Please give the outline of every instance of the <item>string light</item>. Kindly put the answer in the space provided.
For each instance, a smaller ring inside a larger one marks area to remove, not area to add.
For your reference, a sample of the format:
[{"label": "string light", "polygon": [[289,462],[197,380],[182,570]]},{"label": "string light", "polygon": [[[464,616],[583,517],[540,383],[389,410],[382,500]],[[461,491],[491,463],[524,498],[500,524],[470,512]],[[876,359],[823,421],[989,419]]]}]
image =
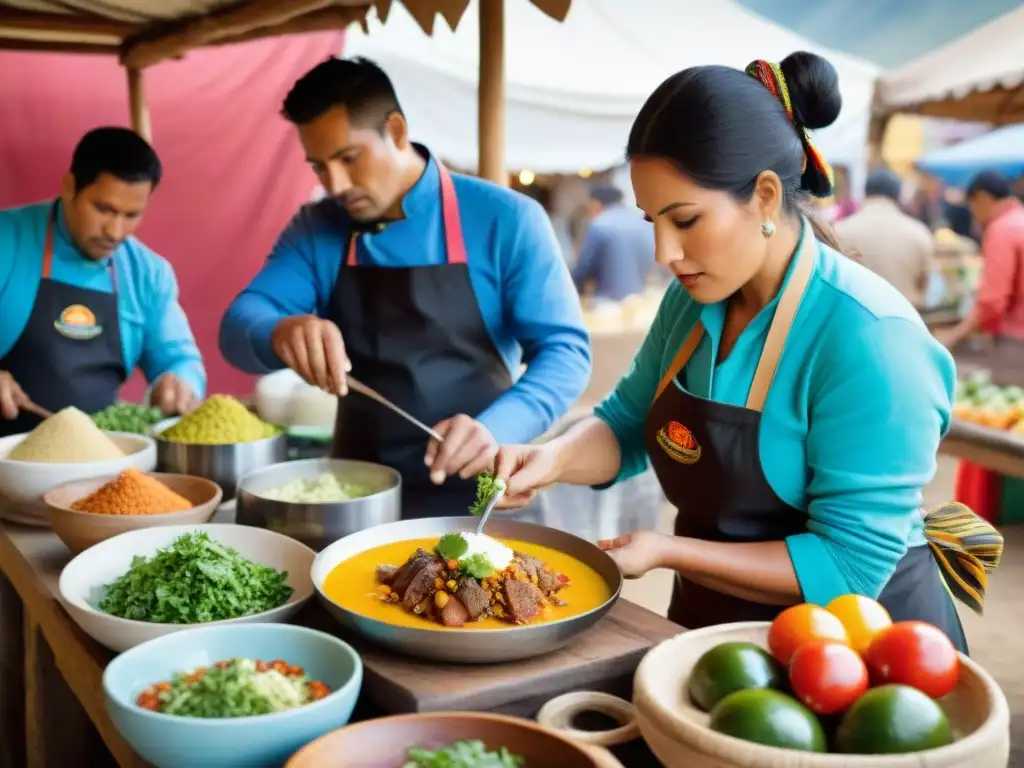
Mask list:
[{"label": "string light", "polygon": [[518,177],[521,185],[526,186],[533,184],[536,178],[535,174],[531,170],[525,169],[520,172]]}]

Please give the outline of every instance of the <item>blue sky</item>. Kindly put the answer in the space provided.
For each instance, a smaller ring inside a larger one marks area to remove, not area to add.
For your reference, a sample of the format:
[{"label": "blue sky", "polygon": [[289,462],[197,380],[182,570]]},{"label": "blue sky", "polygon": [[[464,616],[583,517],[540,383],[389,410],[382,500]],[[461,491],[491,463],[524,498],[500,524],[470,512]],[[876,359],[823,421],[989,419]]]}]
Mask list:
[{"label": "blue sky", "polygon": [[816,0],[740,0],[742,5],[825,46],[860,56],[885,67],[899,66],[1022,4],[1019,0]]}]

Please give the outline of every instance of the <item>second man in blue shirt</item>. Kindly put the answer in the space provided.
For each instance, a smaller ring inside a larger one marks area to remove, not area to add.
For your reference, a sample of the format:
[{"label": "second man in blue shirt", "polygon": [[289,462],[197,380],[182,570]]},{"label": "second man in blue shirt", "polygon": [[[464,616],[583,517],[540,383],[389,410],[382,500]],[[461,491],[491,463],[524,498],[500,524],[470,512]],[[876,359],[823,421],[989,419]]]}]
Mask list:
[{"label": "second man in blue shirt", "polygon": [[405,517],[464,515],[475,494],[474,475],[491,467],[499,443],[529,441],[543,433],[576,401],[588,382],[591,365],[588,341],[576,293],[545,211],[531,199],[487,181],[448,172],[424,147],[411,142],[408,125],[387,75],[370,61],[331,58],[301,77],[285,99],[283,115],[297,127],[300,142],[328,197],[301,210],[284,231],[263,269],[228,309],[221,327],[221,350],[240,369],[257,374],[288,366],[314,385],[345,396],[349,372],[443,435],[440,445],[375,402],[358,395],[341,399],[335,432],[334,456],[385,463],[403,473]]}]

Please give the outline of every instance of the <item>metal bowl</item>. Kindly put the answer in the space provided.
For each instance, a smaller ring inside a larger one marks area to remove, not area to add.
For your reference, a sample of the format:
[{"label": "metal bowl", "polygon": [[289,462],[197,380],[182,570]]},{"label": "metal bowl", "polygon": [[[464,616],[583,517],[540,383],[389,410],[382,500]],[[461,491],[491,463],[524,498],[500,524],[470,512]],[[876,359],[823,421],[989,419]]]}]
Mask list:
[{"label": "metal bowl", "polygon": [[[335,459],[308,459],[280,464],[251,472],[238,482],[236,522],[269,529],[296,539],[317,551],[348,535],[376,526],[401,520],[401,478],[398,472],[386,466],[367,462]],[[336,474],[344,481],[368,487],[374,491],[371,495],[346,501],[315,503],[292,503],[260,497],[260,492],[279,487],[298,479],[312,479],[326,473]]]},{"label": "metal bowl", "polygon": [[287,458],[287,436],[283,432],[272,437],[254,441],[219,445],[177,443],[162,439],[160,434],[178,420],[174,419],[156,424],[151,433],[156,443],[158,471],[167,473],[191,475],[205,478],[214,482],[222,488],[224,501],[234,497],[239,479],[253,471],[284,462]]},{"label": "metal bowl", "polygon": [[603,604],[583,614],[540,624],[494,629],[472,629],[416,628],[386,623],[360,615],[337,604],[324,593],[323,586],[328,575],[337,565],[359,553],[378,546],[400,541],[441,536],[447,533],[474,531],[478,520],[472,516],[407,520],[371,528],[341,539],[320,552],[312,565],[311,577],[321,601],[330,613],[345,627],[356,632],[375,644],[403,654],[429,660],[453,663],[485,664],[506,662],[543,655],[567,644],[605,615],[619,597],[622,586],[621,572],[612,558],[594,544],[565,532],[530,523],[493,519],[488,523],[487,534],[499,538],[514,539],[539,544],[572,556],[595,570],[608,584],[612,595]]}]

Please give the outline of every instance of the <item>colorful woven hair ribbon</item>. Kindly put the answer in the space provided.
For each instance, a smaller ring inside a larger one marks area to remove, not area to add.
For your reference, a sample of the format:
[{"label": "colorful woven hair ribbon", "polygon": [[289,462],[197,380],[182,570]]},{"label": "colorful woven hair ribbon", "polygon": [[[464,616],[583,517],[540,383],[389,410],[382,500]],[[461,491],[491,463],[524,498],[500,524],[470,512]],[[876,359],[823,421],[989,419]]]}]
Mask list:
[{"label": "colorful woven hair ribbon", "polygon": [[797,121],[787,83],[780,65],[763,60],[755,60],[747,66],[746,73],[761,82],[783,105],[787,115],[796,128],[803,144],[807,161],[828,180],[830,187],[834,187],[834,174],[830,164],[823,157],[814,144],[809,135],[806,128]]},{"label": "colorful woven hair ribbon", "polygon": [[925,518],[925,534],[938,563],[945,584],[951,595],[980,615],[983,609],[988,573],[999,566],[1003,550],[1003,537],[995,528],[964,505],[956,502],[950,502],[929,512]]}]

